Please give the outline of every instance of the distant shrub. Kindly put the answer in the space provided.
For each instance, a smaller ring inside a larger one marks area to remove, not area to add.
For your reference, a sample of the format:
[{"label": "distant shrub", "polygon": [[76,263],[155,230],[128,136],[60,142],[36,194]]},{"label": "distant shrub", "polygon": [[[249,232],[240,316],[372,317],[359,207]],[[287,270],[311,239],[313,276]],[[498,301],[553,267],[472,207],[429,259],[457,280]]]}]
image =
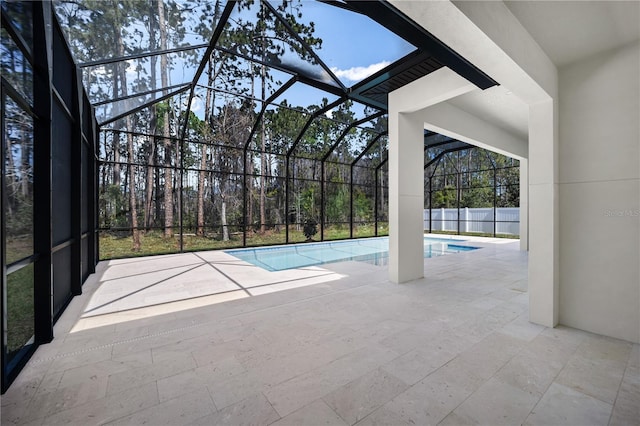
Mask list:
[{"label": "distant shrub", "polygon": [[313,236],[318,232],[317,226],[317,222],[314,218],[309,218],[304,221],[303,226],[303,233],[307,239],[307,241],[311,241]]}]

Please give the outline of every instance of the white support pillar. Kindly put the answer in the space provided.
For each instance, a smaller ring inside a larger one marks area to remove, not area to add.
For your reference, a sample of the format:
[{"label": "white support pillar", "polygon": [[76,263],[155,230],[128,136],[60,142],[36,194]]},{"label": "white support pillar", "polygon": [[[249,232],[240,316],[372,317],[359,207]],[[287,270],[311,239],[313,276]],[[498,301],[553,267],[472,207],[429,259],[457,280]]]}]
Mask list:
[{"label": "white support pillar", "polygon": [[424,274],[423,212],[424,206],[424,124],[411,113],[389,113],[389,120],[389,273],[391,282],[400,283],[422,278]]},{"label": "white support pillar", "polygon": [[528,159],[520,159],[519,161],[520,171],[519,198],[520,202],[519,215],[520,226],[519,224],[520,246],[520,251],[529,251],[528,222],[529,218],[528,211],[529,207],[528,202],[528,187],[529,183],[528,176]]},{"label": "white support pillar", "polygon": [[552,100],[558,101],[558,73],[554,64],[504,3],[499,1],[413,1],[391,0],[392,4],[505,87],[530,107],[529,122],[529,163],[528,219],[530,321],[547,326],[557,325],[559,305],[558,243],[557,150],[557,109]]},{"label": "white support pillar", "polygon": [[474,85],[444,66],[435,72],[395,90],[389,94],[389,159],[388,163],[389,177],[389,277],[392,282],[400,283],[422,278],[424,274],[423,210],[424,203],[424,121],[422,111],[428,107],[476,89]]},{"label": "white support pillar", "polygon": [[558,244],[559,240],[558,223],[559,215],[557,173],[557,110],[552,100],[530,105],[529,121],[529,247],[529,317],[530,321],[552,328],[558,324],[559,304],[559,279]]}]

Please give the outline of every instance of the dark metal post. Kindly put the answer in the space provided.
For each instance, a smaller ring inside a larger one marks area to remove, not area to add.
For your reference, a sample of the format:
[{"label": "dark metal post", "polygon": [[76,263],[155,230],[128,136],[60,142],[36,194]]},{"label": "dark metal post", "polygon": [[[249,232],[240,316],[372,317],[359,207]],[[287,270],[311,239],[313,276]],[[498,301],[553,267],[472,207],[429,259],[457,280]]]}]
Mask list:
[{"label": "dark metal post", "polygon": [[[5,225],[6,221],[5,214],[5,178],[6,174],[5,169],[5,162],[4,158],[0,164],[0,230],[2,233],[0,240],[0,260],[1,264],[0,277],[1,300],[0,301],[0,319],[2,322],[2,334],[0,337],[0,368],[3,370],[0,372],[1,380],[0,390],[3,392],[8,386],[5,379],[6,369],[6,362],[5,355],[7,343],[5,329],[6,331],[8,323],[7,312],[7,287],[6,278],[7,274],[6,261],[6,250]],[[5,146],[5,116],[4,111],[6,111],[5,100],[3,85],[0,83],[0,152],[3,158],[6,151]]]},{"label": "dark metal post", "polygon": [[324,242],[324,234],[325,212],[325,193],[326,189],[325,178],[325,163],[323,160],[321,163],[321,192],[320,221],[320,240]]},{"label": "dark metal post", "polygon": [[285,243],[289,243],[289,229],[290,221],[289,214],[290,216],[289,201],[289,191],[290,187],[289,178],[289,164],[290,162],[289,157],[287,154],[285,162]]},{"label": "dark metal post", "polygon": [[[374,218],[375,236],[378,237],[378,221],[379,215],[378,217],[379,191],[379,186],[381,185],[381,181],[379,178],[380,173],[378,167],[375,170],[375,181],[374,204]],[[352,181],[353,179],[353,172],[352,174]],[[352,169],[353,171],[353,164]]]},{"label": "dark metal post", "polygon": [[53,60],[52,23],[52,3],[48,2],[33,3],[34,71],[34,109],[38,118],[34,124],[34,211],[39,213],[34,216],[34,251],[38,256],[34,266],[34,323],[36,344],[47,343],[53,339],[53,298],[51,256],[52,241],[51,202],[52,108],[52,64]]},{"label": "dark metal post", "polygon": [[[95,173],[93,182],[94,184],[93,200],[94,208],[94,213],[92,217],[93,225],[92,233],[93,237],[92,245],[94,248],[94,259],[96,266],[100,256],[100,234],[99,211],[98,207],[99,205],[100,177],[100,167],[102,164],[98,157],[97,153],[100,152],[99,146],[100,142],[101,127],[98,124],[94,118],[93,125],[93,130],[94,140],[92,141],[93,157],[93,161]],[[92,117],[95,117],[94,108],[92,108]],[[94,266],[94,272],[95,270],[95,264]]]},{"label": "dark metal post", "polygon": [[461,200],[460,191],[461,191],[460,186],[460,151],[458,151],[456,155],[456,185],[457,207],[457,234],[460,235],[460,198]]},{"label": "dark metal post", "polygon": [[430,176],[429,179],[429,233],[432,233],[432,191],[432,176]]},{"label": "dark metal post", "polygon": [[242,246],[246,247],[247,234],[248,216],[247,202],[248,190],[248,185],[247,170],[248,166],[247,161],[247,148],[246,143],[243,152],[243,225],[243,239]]},{"label": "dark metal post", "polygon": [[354,168],[353,163],[350,168],[350,207],[349,214],[350,234],[350,238],[353,238],[354,219],[354,186],[353,182],[354,172]]},{"label": "dark metal post", "polygon": [[497,209],[497,179],[496,168],[494,164],[493,168],[494,176],[493,206],[493,236],[495,239],[496,235],[496,231]]},{"label": "dark metal post", "polygon": [[[379,172],[382,167],[386,164],[388,160],[388,155],[387,158],[386,158],[380,162],[381,163],[377,166],[376,167],[375,171],[377,176]],[[377,190],[375,195],[376,197],[376,203],[378,202],[377,198],[378,196],[378,192]],[[388,222],[388,216],[386,219],[387,219]],[[377,189],[377,186],[376,187]]]},{"label": "dark metal post", "polygon": [[[72,99],[73,105],[66,106],[75,114],[74,126],[71,137],[71,168],[71,190],[72,194],[71,199],[71,236],[72,240],[71,251],[71,276],[70,290],[73,295],[78,295],[82,294],[82,283],[83,279],[82,274],[82,205],[81,200],[85,196],[82,192],[82,182],[84,178],[82,175],[82,146],[83,142],[82,137],[82,101],[82,83],[81,72],[79,68],[75,66],[73,79],[75,83]],[[61,33],[59,37],[63,37]]]},{"label": "dark metal post", "polygon": [[89,115],[92,119],[89,128],[92,131],[87,136],[89,144],[88,174],[91,178],[87,177],[88,192],[85,196],[89,197],[87,204],[89,210],[88,215],[88,251],[87,258],[89,263],[88,268],[88,273],[94,273],[96,265],[98,261],[98,243],[99,239],[98,230],[98,207],[99,167],[96,152],[96,145],[99,141],[97,124],[95,120],[95,112],[88,102],[85,107],[90,108],[91,112]]},{"label": "dark metal post", "polygon": [[[188,125],[190,109],[187,109],[185,119],[186,123],[187,132],[183,133],[179,141],[180,163],[180,168],[179,172],[180,180],[180,190],[178,196],[178,200],[179,230],[180,252],[184,252],[184,230],[183,217],[184,219],[183,211],[184,207],[183,204],[184,182],[184,143],[186,136],[188,133]],[[132,182],[133,187],[135,188],[135,184],[136,183]],[[131,178],[133,179],[133,175]]]}]

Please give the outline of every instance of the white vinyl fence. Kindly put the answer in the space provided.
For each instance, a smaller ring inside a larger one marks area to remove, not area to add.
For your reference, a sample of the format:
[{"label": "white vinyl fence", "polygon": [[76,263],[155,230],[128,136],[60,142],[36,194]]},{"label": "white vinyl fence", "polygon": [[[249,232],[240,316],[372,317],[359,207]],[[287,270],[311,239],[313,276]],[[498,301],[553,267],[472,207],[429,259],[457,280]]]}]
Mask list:
[{"label": "white vinyl fence", "polygon": [[[496,208],[494,217],[494,208],[488,208],[450,208],[446,209],[442,208],[430,210],[425,208],[424,213],[424,230],[429,230],[429,219],[430,212],[432,212],[431,225],[433,231],[452,231],[457,232],[459,223],[461,233],[469,232],[476,233],[486,233],[493,234],[495,220],[495,230],[496,234],[500,234],[519,235],[519,208]],[[460,216],[458,222],[458,212]]]}]

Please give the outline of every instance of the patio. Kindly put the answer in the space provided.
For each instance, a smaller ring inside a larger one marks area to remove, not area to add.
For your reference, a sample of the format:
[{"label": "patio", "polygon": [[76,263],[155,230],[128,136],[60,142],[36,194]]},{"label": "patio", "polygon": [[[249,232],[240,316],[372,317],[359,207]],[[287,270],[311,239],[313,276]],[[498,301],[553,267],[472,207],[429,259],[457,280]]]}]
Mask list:
[{"label": "patio", "polygon": [[[483,249],[425,260],[425,278],[403,285],[390,284],[386,268],[357,262],[342,262],[276,276],[243,273],[240,265],[210,257],[192,265],[172,265],[176,268],[210,268],[208,274],[221,273],[215,282],[244,282],[228,272],[235,267],[263,293],[254,297],[251,289],[234,289],[215,295],[206,289],[204,276],[177,275],[200,284],[203,292],[183,300],[142,307],[141,301],[111,305],[95,298],[101,282],[126,280],[145,289],[145,259],[101,263],[55,326],[55,340],[40,347],[2,399],[2,424],[275,424],[280,425],[333,424],[572,424],[634,424],[640,417],[640,345],[564,327],[552,329],[528,323],[527,254],[518,250],[518,241],[480,239],[473,242]],[[169,270],[173,256],[161,258]],[[280,292],[274,285],[294,287]]]}]

